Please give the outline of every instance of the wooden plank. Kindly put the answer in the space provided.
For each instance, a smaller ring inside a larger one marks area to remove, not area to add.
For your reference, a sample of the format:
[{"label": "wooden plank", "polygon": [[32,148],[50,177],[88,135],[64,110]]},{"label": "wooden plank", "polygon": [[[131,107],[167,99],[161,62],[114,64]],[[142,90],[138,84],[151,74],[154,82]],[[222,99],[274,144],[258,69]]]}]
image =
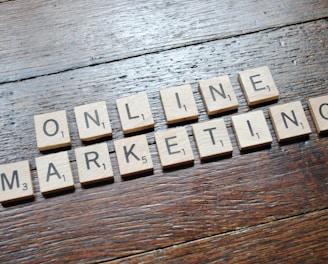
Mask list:
[{"label": "wooden plank", "polygon": [[103,263],[113,264],[118,263],[124,264],[133,263],[154,263],[154,259],[158,263],[260,263],[326,263],[328,260],[328,253],[327,249],[328,243],[328,210],[317,212],[278,221],[246,229],[243,229],[225,234],[186,243],[127,258],[120,259],[116,261],[104,261]]},{"label": "wooden plank", "polygon": [[272,29],[286,25],[327,17],[328,9],[327,1],[319,0],[283,1],[256,1],[252,0],[231,2],[230,0],[218,1],[214,0],[208,1],[197,0],[192,2],[184,0],[170,2],[159,0],[150,1],[137,0],[132,3],[127,0],[121,1],[117,0],[109,2],[104,0],[95,3],[77,0],[61,2],[35,0],[28,1],[13,1],[1,3],[0,14],[1,35],[0,42],[0,55],[1,59],[0,70],[0,83],[24,79],[112,61],[170,49],[227,37],[254,32],[268,28]]},{"label": "wooden plank", "polygon": [[[204,105],[197,89],[198,81],[216,76],[229,75],[240,104],[238,113],[246,113],[249,109],[237,80],[238,72],[243,69],[252,68],[263,64],[263,59],[269,67],[281,94],[278,104],[299,100],[305,104],[308,98],[325,94],[327,90],[326,79],[328,68],[328,52],[325,46],[328,41],[327,31],[328,23],[325,19],[317,22],[283,28],[268,32],[263,32],[225,40],[211,42],[156,54],[151,54],[126,61],[119,61],[108,64],[71,71],[51,76],[46,76],[20,82],[0,85],[0,111],[2,119],[0,125],[2,146],[0,150],[0,163],[10,163],[28,158],[31,163],[31,168],[35,168],[33,158],[41,154],[37,150],[33,120],[34,114],[66,109],[71,135],[72,148],[83,145],[80,140],[75,122],[74,107],[83,104],[106,101],[112,125],[113,139],[122,138],[123,134],[114,100],[140,92],[146,92],[148,96],[155,123],[155,131],[167,128],[164,114],[158,90],[184,82],[192,84],[197,105],[200,113],[199,122],[208,120]],[[251,54],[251,59],[247,59],[244,54]],[[267,110],[267,106],[257,108]]]}]

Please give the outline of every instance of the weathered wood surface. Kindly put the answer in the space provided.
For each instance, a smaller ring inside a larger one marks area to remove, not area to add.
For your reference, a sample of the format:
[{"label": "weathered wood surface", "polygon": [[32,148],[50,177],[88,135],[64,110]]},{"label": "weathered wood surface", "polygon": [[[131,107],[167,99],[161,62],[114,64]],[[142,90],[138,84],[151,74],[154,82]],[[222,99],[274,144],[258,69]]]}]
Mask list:
[{"label": "weathered wood surface", "polygon": [[140,55],[233,36],[237,34],[245,34],[271,28],[327,17],[328,4],[326,0],[278,1],[261,1],[249,0],[243,1],[217,0],[205,1],[167,1],[157,0],[151,1],[137,0],[132,2],[127,0],[97,1],[54,1],[30,0],[28,1],[13,1],[2,3],[0,11],[0,56],[1,60],[0,77],[0,83],[54,73]]},{"label": "weathered wood surface", "polygon": [[[271,13],[272,17],[285,13],[271,25],[259,19],[257,26],[246,32],[242,21],[230,16],[222,32],[206,25],[196,34],[187,20],[174,20],[176,24],[167,27],[174,31],[184,26],[192,41],[185,36],[176,36],[162,46],[155,43],[168,33],[161,29],[157,38],[151,37],[155,44],[143,42],[133,50],[130,45],[110,63],[101,63],[114,53],[90,40],[97,51],[106,50],[104,60],[98,59],[95,66],[80,68],[90,63],[79,45],[79,38],[73,37],[78,43],[59,45],[56,50],[51,46],[43,47],[51,56],[47,59],[30,57],[25,70],[1,60],[1,66],[13,67],[5,81],[26,78],[30,79],[0,85],[0,164],[27,159],[31,164],[36,196],[34,201],[0,208],[0,260],[5,263],[86,263],[115,260],[119,262],[205,263],[218,261],[253,263],[295,261],[310,263],[323,263],[327,261],[328,150],[328,137],[317,135],[305,101],[310,97],[327,94],[328,52],[327,19],[300,23],[315,18],[314,13],[327,15],[327,2],[304,3],[287,12]],[[114,99],[144,91],[148,94],[155,121],[155,131],[167,129],[159,95],[159,89],[191,82],[200,114],[199,122],[209,120],[196,85],[198,80],[229,74],[241,106],[237,113],[224,114],[234,149],[232,157],[200,163],[189,125],[187,126],[196,158],[194,166],[166,172],[162,172],[152,131],[147,133],[155,168],[153,175],[125,181],[121,181],[112,140],[123,138]],[[268,106],[257,107],[264,110],[274,140],[271,148],[240,155],[230,123],[230,116],[249,111],[237,79],[237,71],[268,64],[281,94],[278,104],[301,99],[313,132],[308,139],[278,145],[267,112]],[[40,193],[34,158],[41,155],[37,149],[32,115],[66,108],[73,141],[69,154],[76,184],[75,192],[44,199]],[[113,139],[108,141],[115,177],[115,182],[85,189],[79,186],[74,153],[74,149],[82,144],[79,139],[73,109],[76,105],[106,100],[113,129]],[[61,3],[55,1],[29,5],[30,10],[43,15],[32,19],[41,20],[49,12],[62,11],[56,23],[62,27],[45,24],[39,27],[43,33],[49,27],[55,35],[52,40],[62,41],[60,30],[71,29],[87,21],[97,28],[98,14],[104,14],[101,19],[111,19],[101,3],[89,7],[84,18],[78,10],[90,4],[85,3],[76,9],[77,17],[68,16],[65,12],[73,9],[77,2]],[[0,5],[12,11],[18,17],[24,17],[17,7],[29,7],[24,1],[11,1]],[[209,4],[197,3],[205,8],[203,13],[196,8],[198,19],[209,14],[220,16],[219,10],[208,12]],[[267,6],[256,9],[256,13],[276,11],[274,3],[267,2]],[[232,2],[231,6],[248,5],[254,9],[254,2]],[[147,32],[148,23],[141,28],[134,27],[131,32]],[[126,6],[128,13],[146,2]],[[38,39],[32,27],[24,33],[31,34],[31,39]],[[10,50],[6,43],[7,55],[14,57],[15,45]],[[41,44],[35,41],[28,47],[38,50]],[[104,35],[115,31],[104,27]],[[150,17],[152,10],[140,9]],[[56,4],[59,9],[42,8]],[[65,56],[59,58],[57,50],[61,50]],[[67,24],[65,18],[71,20],[74,26]],[[247,32],[252,34],[230,36]],[[67,46],[71,53],[65,55]],[[33,15],[26,13],[25,19]],[[95,37],[100,31],[90,35]]]}]

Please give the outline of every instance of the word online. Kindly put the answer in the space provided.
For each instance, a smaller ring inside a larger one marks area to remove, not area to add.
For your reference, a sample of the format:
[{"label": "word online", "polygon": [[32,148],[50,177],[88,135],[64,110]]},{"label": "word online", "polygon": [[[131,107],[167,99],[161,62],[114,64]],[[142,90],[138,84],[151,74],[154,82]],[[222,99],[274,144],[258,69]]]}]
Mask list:
[{"label": "word online", "polygon": [[[153,164],[146,135],[142,134],[113,141],[121,177],[153,172]],[[35,158],[41,193],[45,195],[54,192],[74,188],[74,182],[67,150]],[[79,179],[82,185],[108,180],[114,180],[114,176],[107,144],[106,142],[76,148],[75,153]],[[155,132],[155,139],[158,152],[163,169],[194,162],[194,156],[186,129],[184,126]],[[223,155],[231,155],[233,149],[224,119],[220,118],[192,125],[193,133],[201,160]],[[298,137],[309,135],[311,130],[300,100],[288,103],[269,107],[269,113],[276,136],[279,142]],[[272,137],[262,109],[246,113],[232,116],[231,121],[238,145],[241,151],[272,144]],[[6,203],[34,197],[29,161],[25,160],[15,163],[0,165],[0,203]],[[66,112],[63,110],[34,116],[37,144],[39,151],[51,150],[66,147],[71,145]],[[115,100],[124,135],[154,128],[154,121],[146,92]],[[74,107],[79,136],[82,141],[90,141],[111,136],[112,132],[106,104],[104,101]],[[160,95],[166,119],[168,125],[190,120],[197,120],[199,114],[190,84],[160,90]],[[239,72],[238,78],[249,106],[278,100],[279,92],[275,84],[268,67],[264,66]],[[239,104],[228,76],[222,76],[200,81],[198,86],[208,114],[212,115],[238,109]],[[328,132],[328,95],[318,97],[309,99],[308,104],[318,133]]]}]

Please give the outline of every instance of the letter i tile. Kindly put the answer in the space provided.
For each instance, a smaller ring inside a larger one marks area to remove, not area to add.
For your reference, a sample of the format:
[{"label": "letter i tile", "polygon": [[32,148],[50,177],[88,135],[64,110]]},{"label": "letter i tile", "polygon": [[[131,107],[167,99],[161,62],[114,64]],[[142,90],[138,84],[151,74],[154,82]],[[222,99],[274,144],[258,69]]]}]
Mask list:
[{"label": "letter i tile", "polygon": [[79,136],[82,141],[88,141],[95,140],[100,138],[107,137],[112,135],[112,131],[105,100],[100,102],[94,103],[78,106],[74,108],[77,125],[78,126]]},{"label": "letter i tile", "polygon": [[240,150],[246,150],[267,145],[271,145],[272,141],[272,137],[265,118],[264,114],[262,110],[251,112],[235,116],[232,117],[232,124],[237,140]]},{"label": "letter i tile", "polygon": [[33,188],[31,178],[29,162],[27,161],[23,161],[9,164],[5,164],[0,166],[0,202],[4,204],[10,202],[31,198],[33,197]]},{"label": "letter i tile", "polygon": [[77,165],[79,176],[80,183],[83,185],[102,181],[109,180],[113,180],[114,178],[113,171],[109,154],[107,143],[102,143],[83,147],[77,148],[75,151]]},{"label": "letter i tile", "polygon": [[324,133],[328,131],[328,95],[324,95],[326,96],[321,96],[309,99],[308,104],[318,133]]},{"label": "letter i tile", "polygon": [[37,144],[39,150],[42,151],[54,149],[64,147],[70,146],[71,144],[69,130],[67,121],[66,110],[42,114],[34,116]]},{"label": "letter i tile", "polygon": [[177,127],[179,128],[174,128],[162,131],[155,132],[155,138],[162,166],[165,170],[167,168],[185,164],[194,162],[194,157],[193,153],[187,132],[185,127]]},{"label": "letter i tile", "polygon": [[196,142],[199,154],[202,160],[208,158],[223,155],[231,154],[233,150],[227,129],[223,118],[221,119],[214,119],[206,122],[198,123],[193,125],[193,132]]},{"label": "letter i tile", "polygon": [[160,94],[165,113],[167,124],[172,124],[185,121],[197,119],[199,115],[197,107],[192,90],[191,85],[187,84],[188,85],[182,85],[180,86],[167,88],[160,91]]},{"label": "letter i tile", "polygon": [[276,135],[279,142],[300,137],[305,136],[311,133],[311,130],[307,119],[301,103],[300,101],[292,102],[280,105],[273,106],[269,108],[270,117],[271,117]]},{"label": "letter i tile", "polygon": [[53,154],[43,156],[35,158],[38,175],[41,193],[46,194],[64,190],[74,188],[74,184],[68,154],[65,150],[65,152],[61,152]]},{"label": "letter i tile", "polygon": [[153,171],[153,164],[149,149],[147,138],[145,134],[136,136],[117,140],[114,141],[115,150],[117,157],[120,173],[122,177],[130,176],[138,174],[145,173]]}]

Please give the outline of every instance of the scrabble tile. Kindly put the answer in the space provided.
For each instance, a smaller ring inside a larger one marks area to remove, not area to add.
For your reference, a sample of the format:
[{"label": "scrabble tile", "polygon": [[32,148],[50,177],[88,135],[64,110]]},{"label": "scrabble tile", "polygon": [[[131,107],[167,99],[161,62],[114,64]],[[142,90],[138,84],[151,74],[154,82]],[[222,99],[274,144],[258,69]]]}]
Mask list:
[{"label": "scrabble tile", "polygon": [[143,130],[153,128],[154,126],[154,122],[152,114],[147,95],[145,92],[143,92],[128,97],[117,99],[116,102],[117,107],[121,122],[123,133],[126,134]]},{"label": "scrabble tile", "polygon": [[102,101],[99,102],[78,106],[74,108],[77,125],[78,126],[79,136],[82,141],[88,141],[95,140],[100,138],[107,137],[112,135],[112,131],[107,109],[106,102]]},{"label": "scrabble tile", "polygon": [[120,173],[122,177],[134,175],[149,172],[153,170],[153,164],[149,149],[147,138],[145,134],[136,136],[117,140],[114,141],[115,150],[117,157]]},{"label": "scrabble tile", "polygon": [[43,194],[46,194],[58,191],[69,189],[74,187],[74,184],[70,164],[67,151],[53,154],[42,156],[36,158],[36,165],[38,174],[40,189]]},{"label": "scrabble tile", "polygon": [[195,124],[193,126],[193,132],[196,142],[200,158],[203,159],[210,158],[216,156],[227,154],[231,154],[233,150],[227,129],[225,124],[224,119],[213,119],[213,120]]},{"label": "scrabble tile", "polygon": [[325,96],[314,97],[316,98],[310,98],[308,102],[309,108],[311,113],[318,133],[323,133],[328,131],[328,95],[323,95]]},{"label": "scrabble tile", "polygon": [[272,141],[272,137],[267,124],[263,111],[259,110],[260,111],[256,111],[238,115],[232,117],[232,124],[237,140],[240,150],[246,150],[267,145],[271,145]]},{"label": "scrabble tile", "polygon": [[165,113],[167,124],[172,124],[184,121],[198,119],[199,114],[193,94],[192,90],[191,85],[187,84],[188,85],[182,85],[180,86],[167,88],[160,91],[160,94]]},{"label": "scrabble tile", "polygon": [[224,76],[220,77],[215,77],[210,79],[204,80],[199,81],[199,89],[201,93],[208,115],[212,115],[217,114],[224,112],[238,109],[239,104],[232,86],[230,81],[229,76]]},{"label": "scrabble tile", "polygon": [[114,178],[113,171],[109,154],[107,143],[99,143],[101,144],[89,145],[91,146],[82,147],[75,149],[75,153],[80,183],[83,185],[86,184],[98,182],[106,180],[113,180]]},{"label": "scrabble tile", "polygon": [[33,188],[31,178],[29,162],[27,161],[22,161],[14,163],[8,164],[0,165],[0,202],[4,204],[10,202],[31,198],[34,196],[33,192]]},{"label": "scrabble tile", "polygon": [[238,78],[240,83],[243,90],[249,106],[252,106],[258,104],[275,100],[279,99],[279,92],[276,86],[269,69],[267,66],[247,70],[239,72]]},{"label": "scrabble tile", "polygon": [[185,127],[179,127],[161,131],[155,132],[155,138],[158,151],[162,166],[164,169],[188,163],[192,163],[194,161],[194,157],[188,135]]},{"label": "scrabble tile", "polygon": [[277,138],[279,142],[307,135],[311,133],[311,130],[304,111],[302,105],[300,101],[292,102],[280,105],[276,105],[269,108],[269,111]]},{"label": "scrabble tile", "polygon": [[34,116],[37,144],[39,150],[42,151],[54,149],[64,147],[70,146],[71,144],[70,136],[68,127],[66,111],[64,110],[59,111],[37,115]]}]

